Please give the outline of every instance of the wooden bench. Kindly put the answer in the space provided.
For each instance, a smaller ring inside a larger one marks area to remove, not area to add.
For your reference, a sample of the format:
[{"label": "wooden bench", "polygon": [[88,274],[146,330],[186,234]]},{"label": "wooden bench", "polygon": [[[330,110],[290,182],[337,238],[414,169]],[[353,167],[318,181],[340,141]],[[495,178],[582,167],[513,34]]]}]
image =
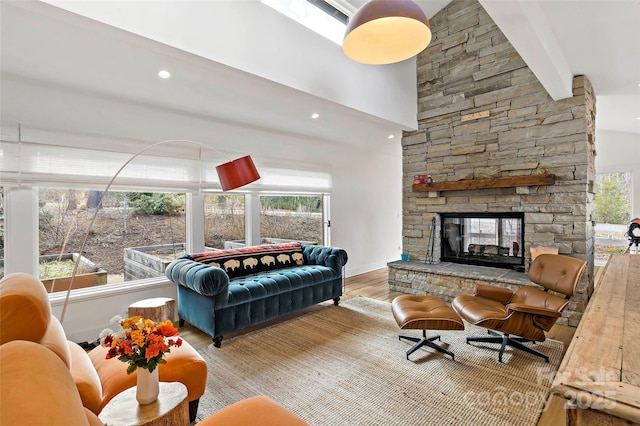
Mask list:
[{"label": "wooden bench", "polygon": [[567,425],[626,425],[640,423],[640,255],[614,254],[609,259],[555,378],[551,389],[552,393],[569,400],[567,404]]}]

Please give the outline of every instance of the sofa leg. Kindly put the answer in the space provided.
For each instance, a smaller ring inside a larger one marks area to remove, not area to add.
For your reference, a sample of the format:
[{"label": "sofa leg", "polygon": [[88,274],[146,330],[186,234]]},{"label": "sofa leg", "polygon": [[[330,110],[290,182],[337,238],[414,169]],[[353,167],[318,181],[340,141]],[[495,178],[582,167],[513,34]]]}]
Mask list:
[{"label": "sofa leg", "polygon": [[191,423],[195,421],[199,404],[199,398],[197,399],[189,402],[189,419]]},{"label": "sofa leg", "polygon": [[178,325],[179,323],[179,327],[183,327],[185,323],[185,320],[181,318],[179,318]]},{"label": "sofa leg", "polygon": [[338,298],[334,298],[333,301],[335,306],[338,306],[339,305],[340,297],[336,297]]},{"label": "sofa leg", "polygon": [[221,347],[222,339],[223,341],[223,336],[216,336],[212,338],[214,345],[216,348],[220,348]]}]

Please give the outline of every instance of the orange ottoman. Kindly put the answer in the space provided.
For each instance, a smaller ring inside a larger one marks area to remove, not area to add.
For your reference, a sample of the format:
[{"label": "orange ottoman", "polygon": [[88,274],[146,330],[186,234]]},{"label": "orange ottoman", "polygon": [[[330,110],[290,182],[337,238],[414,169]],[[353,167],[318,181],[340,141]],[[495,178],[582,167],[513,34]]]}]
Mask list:
[{"label": "orange ottoman", "polygon": [[433,343],[434,340],[440,340],[440,334],[427,338],[426,330],[464,330],[464,325],[463,321],[453,309],[447,304],[435,296],[421,295],[402,295],[395,298],[392,302],[391,308],[394,318],[401,329],[415,329],[422,330],[423,337],[419,338],[399,335],[399,339],[405,339],[414,342],[416,344],[405,353],[408,360],[410,355],[423,346],[427,346],[438,351],[450,355],[454,360],[454,354],[440,346]]},{"label": "orange ottoman", "polygon": [[279,404],[272,400],[264,396],[255,396],[237,402],[220,410],[198,423],[198,426],[308,426],[308,424]]}]

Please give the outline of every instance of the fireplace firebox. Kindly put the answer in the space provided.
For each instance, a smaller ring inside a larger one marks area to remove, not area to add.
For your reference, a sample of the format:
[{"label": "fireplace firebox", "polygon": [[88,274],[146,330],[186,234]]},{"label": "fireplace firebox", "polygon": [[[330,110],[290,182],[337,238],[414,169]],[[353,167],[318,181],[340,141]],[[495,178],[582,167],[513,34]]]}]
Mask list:
[{"label": "fireplace firebox", "polygon": [[504,212],[506,213],[441,213],[441,261],[496,267],[518,270],[524,270],[523,242],[524,238],[524,213]]}]

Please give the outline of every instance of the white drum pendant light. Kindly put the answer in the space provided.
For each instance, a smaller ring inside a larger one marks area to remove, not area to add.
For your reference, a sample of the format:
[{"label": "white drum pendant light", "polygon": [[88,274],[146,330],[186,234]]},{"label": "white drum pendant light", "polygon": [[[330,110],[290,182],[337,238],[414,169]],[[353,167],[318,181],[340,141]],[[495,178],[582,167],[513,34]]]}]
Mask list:
[{"label": "white drum pendant light", "polygon": [[405,60],[416,55],[426,48],[431,40],[432,36],[428,19],[420,7],[411,0],[370,0],[353,16],[347,27],[343,44],[343,51],[352,60],[367,64],[389,64]]}]

